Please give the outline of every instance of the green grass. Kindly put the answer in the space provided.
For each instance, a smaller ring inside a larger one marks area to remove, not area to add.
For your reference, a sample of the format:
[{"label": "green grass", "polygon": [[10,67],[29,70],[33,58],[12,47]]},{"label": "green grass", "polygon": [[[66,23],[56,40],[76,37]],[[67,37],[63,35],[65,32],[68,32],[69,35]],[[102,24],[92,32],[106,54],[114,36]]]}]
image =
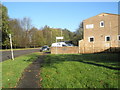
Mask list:
[{"label": "green grass", "polygon": [[17,83],[21,76],[25,68],[35,60],[36,60],[36,58],[41,54],[39,53],[30,53],[32,54],[25,55],[15,58],[14,62],[13,60],[8,60],[1,63],[0,64],[2,64],[2,87],[5,88],[14,88],[17,84]]},{"label": "green grass", "polygon": [[[105,68],[104,66],[114,67],[118,68],[118,54],[85,54],[81,55],[77,54],[69,54],[64,55],[46,55],[44,61],[43,65],[42,63],[41,74],[41,83],[43,88],[118,88],[118,70],[108,69],[110,68]],[[94,64],[92,63],[103,65],[103,66],[92,65]],[[84,62],[86,62],[92,62],[90,65],[90,63],[88,64]]]}]

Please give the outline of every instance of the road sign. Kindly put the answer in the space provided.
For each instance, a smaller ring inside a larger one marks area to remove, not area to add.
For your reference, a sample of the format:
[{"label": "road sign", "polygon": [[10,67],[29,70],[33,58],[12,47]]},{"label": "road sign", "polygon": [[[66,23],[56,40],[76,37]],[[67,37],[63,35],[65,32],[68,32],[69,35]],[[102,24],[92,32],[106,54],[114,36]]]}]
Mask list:
[{"label": "road sign", "polygon": [[56,39],[63,39],[63,37],[56,37]]}]

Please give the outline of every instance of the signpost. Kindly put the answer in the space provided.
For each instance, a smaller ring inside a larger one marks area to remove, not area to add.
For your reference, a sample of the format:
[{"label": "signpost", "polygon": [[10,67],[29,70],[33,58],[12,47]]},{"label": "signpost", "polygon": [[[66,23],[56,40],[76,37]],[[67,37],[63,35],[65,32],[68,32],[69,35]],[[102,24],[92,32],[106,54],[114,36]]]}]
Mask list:
[{"label": "signpost", "polygon": [[[56,37],[56,45],[57,43],[58,38],[59,39],[63,39],[63,37]],[[56,55],[57,53],[57,44],[56,46]]]},{"label": "signpost", "polygon": [[13,50],[12,45],[12,41],[11,34],[9,34],[10,42],[11,50],[12,60],[14,60]]},{"label": "signpost", "polygon": [[63,37],[56,37],[56,39],[63,39]]}]

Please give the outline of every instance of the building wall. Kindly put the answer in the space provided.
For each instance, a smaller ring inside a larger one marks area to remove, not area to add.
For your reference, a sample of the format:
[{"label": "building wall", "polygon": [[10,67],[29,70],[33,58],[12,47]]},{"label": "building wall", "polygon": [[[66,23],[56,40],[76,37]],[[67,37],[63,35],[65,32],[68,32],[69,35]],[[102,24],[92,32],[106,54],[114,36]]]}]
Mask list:
[{"label": "building wall", "polygon": [[[118,35],[120,35],[120,16],[119,14],[118,21]],[[120,47],[120,39],[118,42],[118,47]]]},{"label": "building wall", "polygon": [[[84,39],[81,41],[79,41],[79,53],[88,53],[101,52],[107,50],[113,50],[110,48],[120,47],[120,41],[118,41],[118,35],[120,35],[120,29],[118,27],[118,15],[108,14],[102,13],[104,14],[100,14],[96,16],[89,18],[83,21],[84,29]],[[112,37],[111,38],[111,40],[109,41],[105,41],[105,37],[108,36]],[[93,36],[94,38],[94,42],[89,42],[89,37],[90,37]],[[87,29],[86,26],[87,25],[91,25],[89,24],[93,24],[93,28],[91,28]],[[100,21],[104,21],[104,27],[100,27]]]},{"label": "building wall", "polygon": [[78,54],[79,50],[79,48],[77,47],[51,47],[51,54]]},{"label": "building wall", "polygon": [[120,52],[120,47],[109,47],[109,44],[105,42],[93,43],[89,43],[91,44],[87,43],[83,42],[85,41],[79,41],[79,53],[92,53],[105,52]]}]

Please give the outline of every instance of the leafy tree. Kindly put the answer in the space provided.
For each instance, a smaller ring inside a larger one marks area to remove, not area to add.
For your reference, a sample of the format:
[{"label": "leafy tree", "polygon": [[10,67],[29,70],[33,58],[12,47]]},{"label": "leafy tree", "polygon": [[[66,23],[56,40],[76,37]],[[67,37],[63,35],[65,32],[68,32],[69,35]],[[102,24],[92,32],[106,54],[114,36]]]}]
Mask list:
[{"label": "leafy tree", "polygon": [[30,46],[33,47],[37,47],[45,45],[44,44],[44,40],[42,31],[37,29],[38,28],[33,27],[30,31],[29,35],[30,37]]},{"label": "leafy tree", "polygon": [[13,46],[15,48],[19,47],[25,47],[23,46],[22,46],[23,40],[24,31],[23,30],[21,26],[20,25],[20,20],[16,19],[10,19],[9,22],[9,26],[12,34]]},{"label": "leafy tree", "polygon": [[71,40],[73,37],[73,33],[71,32],[67,29],[63,29],[62,31],[64,38],[65,41],[71,41]]},{"label": "leafy tree", "polygon": [[[50,27],[46,25],[45,25],[42,30],[44,39],[45,41],[45,43],[47,46],[49,41],[47,40],[51,39],[49,37],[48,33],[49,34]],[[48,38],[49,38],[49,39],[48,39]]]},{"label": "leafy tree", "polygon": [[[4,6],[0,4],[2,8],[0,8],[1,11],[2,9],[2,17],[1,16],[0,18],[2,18],[2,22],[0,25],[0,28],[3,28],[1,29],[3,30],[0,29],[0,33],[1,31],[2,33],[2,38],[3,36],[2,40],[3,44],[1,45],[4,47],[8,47],[10,46],[9,42],[9,38],[8,34],[10,33],[12,34],[13,46],[14,48],[25,47],[39,47],[45,45],[49,45],[50,47],[52,43],[56,42],[56,37],[64,36],[63,37],[65,38],[62,40],[66,41],[71,41],[73,38],[73,41],[79,39],[75,36],[78,35],[79,37],[78,31],[80,30],[78,30],[74,33],[69,31],[68,29],[52,28],[51,28],[48,26],[47,25],[45,26],[40,30],[36,29],[38,28],[32,27],[31,20],[31,19],[26,17],[20,20],[21,19],[10,19],[8,16],[7,12],[7,8]],[[61,40],[57,40],[60,41],[61,41]],[[73,37],[74,35],[74,39]],[[24,44],[23,42],[24,40]],[[81,28],[80,29],[81,31]]]},{"label": "leafy tree", "polygon": [[2,5],[0,3],[0,50],[2,47]]},{"label": "leafy tree", "polygon": [[81,22],[78,29],[77,29],[75,33],[79,35],[80,35],[80,40],[83,39],[83,22]]},{"label": "leafy tree", "polygon": [[[1,3],[0,6],[1,8],[0,8],[0,11],[2,11],[2,26],[0,26],[0,29],[2,27],[2,31],[1,32],[2,32],[2,46],[3,46],[3,48],[7,47],[9,45],[8,39],[9,39],[9,36],[8,35],[10,33],[10,30],[9,30],[9,25],[8,25],[9,23],[8,22],[9,21],[8,12],[7,8],[4,6]],[[1,17],[0,17],[1,20]],[[1,29],[0,30],[1,30]]]},{"label": "leafy tree", "polygon": [[73,44],[77,45],[78,47],[78,41],[83,39],[83,22],[81,22],[78,29],[74,32],[74,35],[72,40]]}]

